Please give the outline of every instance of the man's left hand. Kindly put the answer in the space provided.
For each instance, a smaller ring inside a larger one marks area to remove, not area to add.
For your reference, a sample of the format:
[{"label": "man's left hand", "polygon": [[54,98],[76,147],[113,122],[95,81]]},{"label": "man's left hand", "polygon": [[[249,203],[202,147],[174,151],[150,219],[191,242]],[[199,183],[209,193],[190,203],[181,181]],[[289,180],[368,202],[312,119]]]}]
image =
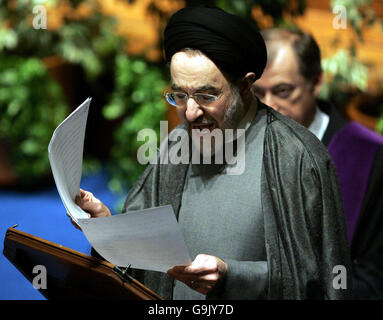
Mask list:
[{"label": "man's left hand", "polygon": [[217,257],[203,254],[199,254],[191,264],[186,266],[176,266],[169,270],[168,269],[168,274],[177,280],[184,282],[186,285],[202,294],[207,294],[218,282],[223,280],[226,275],[227,271],[227,264],[221,259]]}]

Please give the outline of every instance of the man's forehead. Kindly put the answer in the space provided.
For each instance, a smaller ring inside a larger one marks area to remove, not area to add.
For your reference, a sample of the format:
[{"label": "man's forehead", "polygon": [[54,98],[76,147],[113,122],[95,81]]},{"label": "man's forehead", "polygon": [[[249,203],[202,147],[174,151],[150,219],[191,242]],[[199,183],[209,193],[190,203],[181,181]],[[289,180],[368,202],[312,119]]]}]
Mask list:
[{"label": "man's forehead", "polygon": [[209,58],[203,55],[191,55],[184,52],[179,52],[173,56],[170,66],[172,89],[195,90],[205,91],[208,90],[215,90],[221,88],[223,84],[226,80],[223,74]]},{"label": "man's forehead", "polygon": [[300,74],[299,68],[295,54],[291,46],[286,45],[284,46],[279,46],[277,51],[275,51],[274,58],[271,62],[268,63],[260,79],[255,82],[255,85],[264,86],[272,86],[276,85],[280,83],[288,83],[292,84],[298,81],[301,81],[303,77]]},{"label": "man's forehead", "polygon": [[266,68],[272,69],[275,72],[299,72],[298,64],[297,61],[295,53],[291,45],[285,44],[287,45],[279,45],[276,52],[275,51],[274,59],[268,64]]},{"label": "man's forehead", "polygon": [[170,62],[170,67],[174,66],[178,66],[187,63],[189,64],[192,63],[195,65],[214,67],[216,67],[214,62],[208,57],[200,51],[188,50],[181,50],[173,55]]}]

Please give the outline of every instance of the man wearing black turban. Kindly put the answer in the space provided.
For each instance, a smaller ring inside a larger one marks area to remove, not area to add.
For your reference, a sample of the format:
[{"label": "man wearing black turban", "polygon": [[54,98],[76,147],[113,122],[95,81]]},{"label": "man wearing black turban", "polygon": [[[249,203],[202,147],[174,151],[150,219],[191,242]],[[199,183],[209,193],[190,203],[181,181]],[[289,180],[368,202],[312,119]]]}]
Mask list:
[{"label": "man wearing black turban", "polygon": [[217,8],[209,8],[186,8],[182,9],[172,16],[165,30],[164,45],[166,59],[169,63],[174,54],[185,48],[191,48],[200,50],[215,63],[220,70],[225,72],[230,75],[239,78],[245,76],[249,71],[254,72],[256,76],[254,80],[259,79],[266,65],[267,57],[265,44],[263,39],[259,32],[253,29],[252,25],[246,23],[238,17]]},{"label": "man wearing black turban", "polygon": [[[133,276],[167,299],[347,299],[351,288],[349,255],[343,210],[334,168],[325,147],[303,127],[276,112],[256,99],[250,87],[261,75],[266,64],[266,51],[264,42],[259,32],[237,17],[217,8],[184,8],[172,16],[165,31],[164,47],[172,78],[171,91],[166,94],[167,101],[176,107],[183,124],[176,128],[186,130],[192,137],[197,130],[197,145],[213,132],[225,131],[223,149],[227,150],[229,143],[233,143],[237,153],[245,149],[245,167],[239,174],[230,174],[233,164],[225,158],[225,163],[202,164],[191,162],[151,164],[130,191],[125,203],[124,212],[171,204],[176,215],[190,253],[195,258],[191,265],[174,267],[166,273],[135,270]],[[83,198],[77,202],[94,217],[111,215],[109,210],[90,194],[83,192]],[[245,148],[240,148],[240,134],[233,139],[226,139],[226,131],[245,132]],[[169,148],[179,143],[173,130],[165,142]]]}]

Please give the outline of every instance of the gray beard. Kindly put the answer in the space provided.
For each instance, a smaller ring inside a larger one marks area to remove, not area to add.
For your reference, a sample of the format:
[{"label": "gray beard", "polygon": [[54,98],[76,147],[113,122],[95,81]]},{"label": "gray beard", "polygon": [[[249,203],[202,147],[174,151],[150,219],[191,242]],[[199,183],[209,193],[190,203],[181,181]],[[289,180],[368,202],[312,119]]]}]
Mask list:
[{"label": "gray beard", "polygon": [[238,87],[233,87],[233,95],[230,103],[229,106],[226,111],[224,117],[223,125],[223,129],[236,129],[238,126],[240,122],[245,115],[245,104],[241,95],[240,96],[240,91]]}]

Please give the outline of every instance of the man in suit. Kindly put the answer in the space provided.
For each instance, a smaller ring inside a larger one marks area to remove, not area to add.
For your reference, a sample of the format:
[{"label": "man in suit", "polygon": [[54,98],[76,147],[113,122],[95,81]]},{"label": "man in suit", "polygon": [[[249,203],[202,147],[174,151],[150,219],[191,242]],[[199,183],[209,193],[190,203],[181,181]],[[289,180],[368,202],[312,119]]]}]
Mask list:
[{"label": "man in suit", "polygon": [[273,28],[262,31],[268,53],[268,62],[261,78],[255,82],[253,87],[256,95],[265,103],[284,115],[289,117],[306,127],[324,143],[332,157],[337,171],[345,210],[348,235],[353,263],[353,273],[354,295],[355,299],[381,299],[383,295],[383,150],[383,138],[356,122],[349,122],[333,107],[329,104],[316,98],[320,91],[322,82],[321,56],[319,47],[311,35],[299,30]]}]

